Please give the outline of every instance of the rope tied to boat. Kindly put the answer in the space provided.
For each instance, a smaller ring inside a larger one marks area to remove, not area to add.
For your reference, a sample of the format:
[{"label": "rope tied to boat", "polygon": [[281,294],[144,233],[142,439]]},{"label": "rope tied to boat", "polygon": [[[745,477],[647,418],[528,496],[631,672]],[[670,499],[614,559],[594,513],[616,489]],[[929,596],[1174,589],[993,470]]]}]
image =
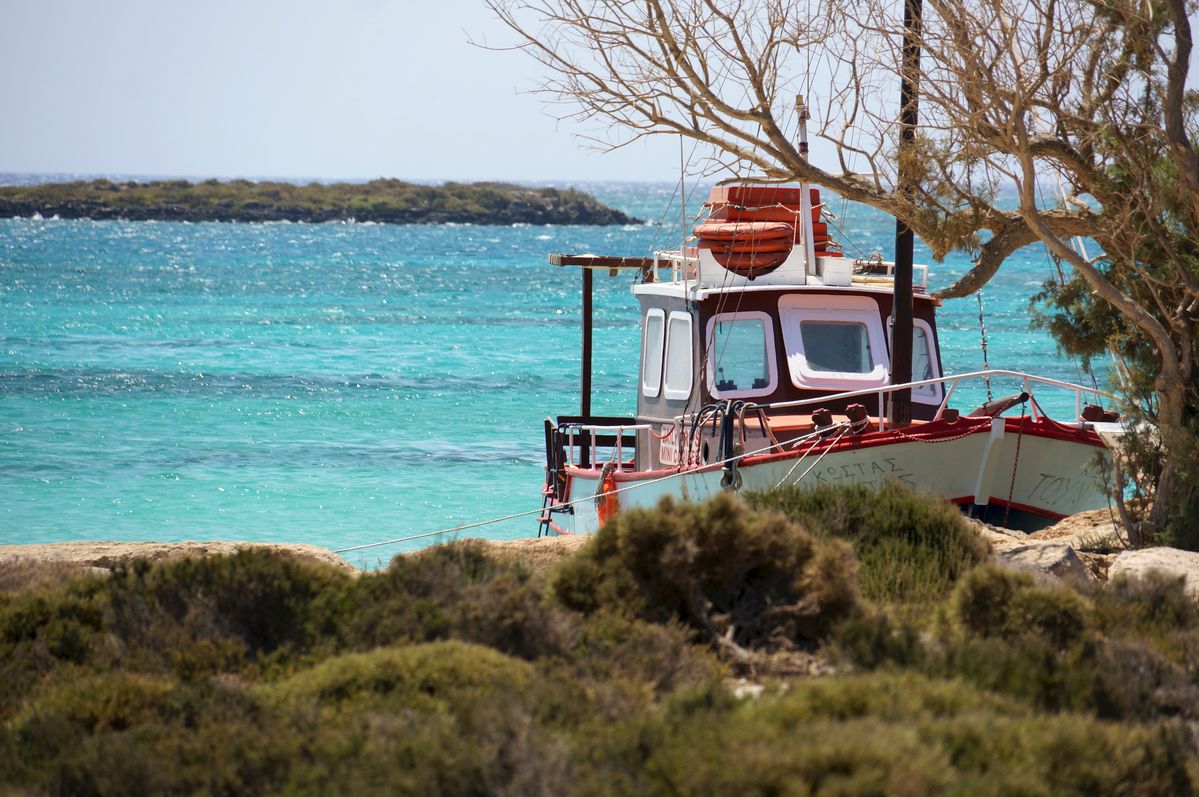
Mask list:
[{"label": "rope tied to boat", "polygon": [[1025,401],[1021,401],[1021,417],[1014,457],[1012,473],[1004,515],[1004,527],[1008,527],[1008,523],[1016,479],[1022,439],[1025,424],[1026,416],[1024,412]]},{"label": "rope tied to boat", "polygon": [[[810,466],[796,479],[788,486],[795,486],[802,482],[804,479],[836,445],[846,434],[853,430],[852,424],[847,423]],[[776,488],[782,485],[799,464],[803,457],[801,457],[776,486]],[[809,447],[809,454],[813,447]]]},{"label": "rope tied to boat", "polygon": [[913,442],[917,442],[932,445],[960,440],[989,428],[989,422],[988,424],[975,426],[960,434],[954,436],[934,439],[924,438],[909,434],[897,428],[889,430],[898,437]]},{"label": "rope tied to boat", "polygon": [[[338,554],[446,535],[530,516],[541,515],[545,510],[544,506],[534,509],[439,530],[333,550]],[[594,501],[601,497],[614,496],[633,490],[696,473],[697,469],[684,469],[681,465],[679,470],[661,477],[645,480],[591,496],[587,496],[568,502],[557,504],[557,508],[566,508]],[[775,442],[763,448],[734,457],[734,459],[765,454],[774,449],[783,447],[787,442]],[[791,442],[798,443],[819,435],[819,432],[812,432]],[[724,462],[716,462],[709,465],[714,468],[727,464]]]}]

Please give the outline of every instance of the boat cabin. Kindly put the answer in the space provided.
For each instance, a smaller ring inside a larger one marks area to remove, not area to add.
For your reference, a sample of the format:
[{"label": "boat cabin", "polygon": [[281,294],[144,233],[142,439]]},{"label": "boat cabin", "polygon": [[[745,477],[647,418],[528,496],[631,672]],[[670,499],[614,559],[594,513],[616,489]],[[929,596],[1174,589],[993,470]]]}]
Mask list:
[{"label": "boat cabin", "polygon": [[[846,259],[822,222],[818,188],[801,198],[799,189],[764,186],[725,186],[714,189],[707,204],[713,209],[708,221],[696,228],[696,245],[661,257],[633,289],[641,309],[641,351],[637,397],[637,422],[653,426],[670,423],[681,416],[695,416],[705,406],[730,400],[760,405],[786,403],[890,385],[892,285],[887,263]],[[913,293],[912,381],[939,378],[941,366],[935,319],[937,300],[928,295],[922,279]],[[944,396],[940,383],[912,389],[912,419],[932,420]],[[679,464],[669,445],[653,446],[654,435],[642,435],[638,446],[642,467],[665,467]],[[772,430],[810,427],[810,414],[787,419],[785,408],[766,410]],[[822,405],[836,415],[867,398],[837,397]],[[885,415],[885,407],[866,407],[872,416]],[[803,246],[805,231],[813,246]]]}]

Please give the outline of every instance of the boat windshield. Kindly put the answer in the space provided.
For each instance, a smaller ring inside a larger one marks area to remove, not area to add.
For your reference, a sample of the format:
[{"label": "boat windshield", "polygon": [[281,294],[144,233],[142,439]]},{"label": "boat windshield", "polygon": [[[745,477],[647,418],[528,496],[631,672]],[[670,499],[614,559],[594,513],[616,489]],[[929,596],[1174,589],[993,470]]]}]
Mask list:
[{"label": "boat windshield", "polygon": [[802,321],[800,329],[809,369],[816,371],[861,374],[873,372],[874,364],[867,327],[864,323],[829,321]]}]

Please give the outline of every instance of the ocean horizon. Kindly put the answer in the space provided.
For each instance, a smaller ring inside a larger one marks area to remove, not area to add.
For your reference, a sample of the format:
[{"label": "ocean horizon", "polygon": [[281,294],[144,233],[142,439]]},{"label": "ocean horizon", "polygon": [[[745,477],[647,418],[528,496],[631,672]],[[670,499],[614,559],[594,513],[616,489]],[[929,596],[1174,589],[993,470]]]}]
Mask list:
[{"label": "ocean horizon", "polygon": [[[543,418],[577,412],[579,403],[579,273],[546,264],[553,251],[640,256],[679,244],[681,211],[675,183],[553,181],[575,187],[649,223],[622,227],[139,222],[0,219],[0,545],[98,539],[171,541],[206,539],[315,544],[335,549],[411,536],[540,508],[543,460]],[[1046,332],[1029,327],[1028,299],[1052,274],[1053,265],[1040,245],[1018,251],[983,292],[990,365],[1079,382],[1078,364],[1060,355]],[[596,278],[594,412],[627,415],[633,411],[640,327],[629,274]],[[945,371],[959,374],[983,367],[977,298],[946,301],[938,322]],[[833,199],[847,254],[891,251],[894,220],[867,208]],[[918,242],[917,261],[930,264],[930,288],[941,288],[970,268],[969,256],[957,252],[938,265]],[[348,555],[354,564],[372,566],[443,538],[429,537]],[[530,516],[462,533],[499,539],[535,536],[536,518]],[[1049,410],[1073,411],[1073,396],[1049,393],[1039,397]],[[688,215],[694,217],[706,192],[689,187]],[[984,398],[977,389],[963,404]]]}]

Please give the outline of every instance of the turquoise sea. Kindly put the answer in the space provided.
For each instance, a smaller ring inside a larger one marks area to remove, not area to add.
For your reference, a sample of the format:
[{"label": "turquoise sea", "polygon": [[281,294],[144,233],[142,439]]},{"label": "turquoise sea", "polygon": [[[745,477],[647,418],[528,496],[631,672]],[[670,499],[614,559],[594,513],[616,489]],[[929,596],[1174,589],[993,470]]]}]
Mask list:
[{"label": "turquoise sea", "polygon": [[[549,251],[639,255],[678,243],[680,210],[674,185],[577,183],[603,200],[653,223],[625,228],[240,224],[0,220],[0,544],[92,539],[133,540],[223,539],[312,543],[336,549],[427,532],[540,507],[543,458],[542,420],[548,415],[577,413],[579,381],[579,273],[547,265]],[[983,295],[991,364],[1078,382],[1076,364],[1058,355],[1046,333],[1029,329],[1028,297],[1050,276],[1051,265],[1042,248],[1029,246],[1005,266]],[[626,415],[633,407],[639,331],[630,275],[597,277],[595,412]],[[946,303],[939,324],[946,372],[978,371],[982,364],[977,301],[973,297]],[[866,209],[833,202],[851,246],[890,255],[894,221]],[[510,538],[535,535],[535,518],[527,517],[470,531],[467,536]],[[347,555],[352,562],[369,566],[438,540],[427,538]],[[931,287],[944,286],[969,267],[960,254],[932,267]],[[1045,395],[1043,404],[1072,411],[1073,398]]]}]

